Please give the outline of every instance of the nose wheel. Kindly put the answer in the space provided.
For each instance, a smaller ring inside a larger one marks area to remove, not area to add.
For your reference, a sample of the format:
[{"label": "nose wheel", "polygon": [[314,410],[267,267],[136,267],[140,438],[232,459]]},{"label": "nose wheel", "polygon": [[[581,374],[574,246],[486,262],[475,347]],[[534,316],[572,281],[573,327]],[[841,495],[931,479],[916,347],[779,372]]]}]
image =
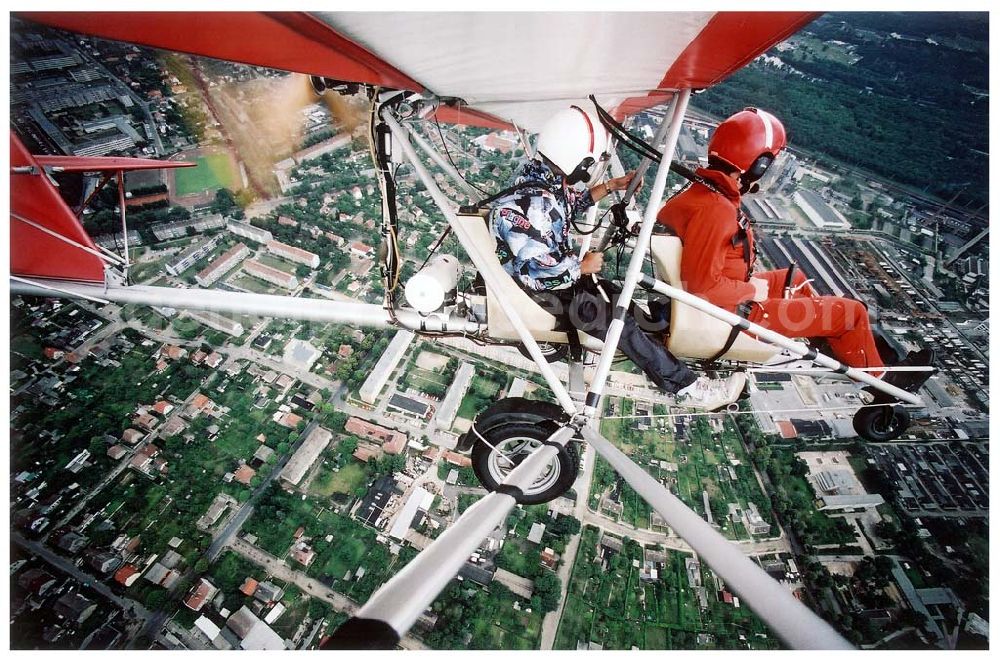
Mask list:
[{"label": "nose wheel", "polygon": [[[542,355],[548,363],[554,363],[562,361],[568,354],[569,350],[567,345],[561,344],[545,343],[537,343],[541,351]],[[527,359],[534,360],[531,354],[523,343],[518,343],[516,346],[517,350]]]},{"label": "nose wheel", "polygon": [[[565,413],[555,404],[519,398],[505,398],[496,402],[478,415],[472,428],[463,436],[460,446],[472,446],[471,459],[473,469],[483,488],[493,491],[506,480],[507,476],[550,437],[565,420]],[[540,476],[517,498],[520,504],[537,504],[551,501],[566,492],[577,478],[579,455],[576,443],[571,441],[561,448]]]},{"label": "nose wheel", "polygon": [[[473,469],[483,487],[493,492],[506,480],[510,473],[535,451],[542,446],[552,433],[546,426],[522,422],[513,422],[490,429],[474,445],[471,457]],[[578,453],[574,443],[569,443],[559,449],[540,476],[517,499],[520,504],[537,504],[551,501],[565,493],[575,481],[578,473]]]}]

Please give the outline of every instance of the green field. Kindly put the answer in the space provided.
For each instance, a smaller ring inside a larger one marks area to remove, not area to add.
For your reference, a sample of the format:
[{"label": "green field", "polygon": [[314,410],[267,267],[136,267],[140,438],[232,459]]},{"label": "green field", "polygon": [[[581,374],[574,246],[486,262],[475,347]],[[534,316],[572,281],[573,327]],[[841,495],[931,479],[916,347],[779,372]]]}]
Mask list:
[{"label": "green field", "polygon": [[365,484],[367,477],[364,466],[357,462],[350,462],[335,473],[323,466],[310,485],[309,492],[314,495],[321,496],[329,496],[335,493],[346,494],[351,494],[356,488]]},{"label": "green field", "polygon": [[736,607],[722,602],[715,593],[713,576],[705,566],[700,567],[702,585],[706,587],[706,610],[701,610],[697,593],[690,585],[685,565],[688,555],[678,551],[661,549],[665,559],[656,580],[641,580],[636,564],[644,559],[643,549],[632,540],[625,540],[622,552],[610,554],[602,563],[596,546],[601,535],[595,527],[587,526],[583,531],[568,589],[567,600],[558,629],[554,648],[572,650],[591,642],[599,644],[606,650],[651,649],[775,649],[779,642],[768,633],[762,622],[744,606]]},{"label": "green field", "polygon": [[473,379],[470,387],[461,404],[457,413],[457,417],[472,419],[495,400],[497,394],[506,382],[506,376],[488,372],[484,374],[477,374]]},{"label": "green field", "polygon": [[175,186],[177,195],[184,196],[222,188],[235,188],[237,181],[237,176],[232,167],[229,154],[213,154],[196,158],[197,167],[191,168],[178,168],[175,172]]},{"label": "green field", "polygon": [[133,266],[131,270],[131,275],[134,282],[140,283],[162,272],[163,265],[168,261],[169,257],[162,257],[164,258],[155,259],[138,263]]},{"label": "green field", "polygon": [[[695,418],[679,433],[673,425],[654,418],[650,429],[640,429],[631,418],[612,418],[601,421],[601,432],[620,449],[627,454],[701,516],[705,516],[703,493],[707,491],[714,521],[720,526],[720,533],[731,539],[751,539],[741,522],[732,522],[728,516],[728,503],[736,503],[742,511],[751,502],[755,503],[764,519],[773,524],[770,504],[755,476],[747,454],[732,423],[728,421],[714,427],[703,418]],[[602,496],[618,490],[617,502],[623,507],[619,519],[638,528],[648,528],[651,524],[651,509],[640,496],[613,471],[608,463],[598,457],[589,498],[590,508],[597,509]],[[632,403],[626,400],[621,402],[621,415],[633,415]],[[676,470],[663,467],[660,460],[676,464]]]},{"label": "green field", "polygon": [[255,261],[270,267],[289,273],[294,273],[296,270],[298,265],[292,262],[282,259],[270,254],[264,253],[254,257]]},{"label": "green field", "polygon": [[277,287],[247,274],[239,272],[227,280],[228,283],[252,293],[274,294],[279,292]]}]

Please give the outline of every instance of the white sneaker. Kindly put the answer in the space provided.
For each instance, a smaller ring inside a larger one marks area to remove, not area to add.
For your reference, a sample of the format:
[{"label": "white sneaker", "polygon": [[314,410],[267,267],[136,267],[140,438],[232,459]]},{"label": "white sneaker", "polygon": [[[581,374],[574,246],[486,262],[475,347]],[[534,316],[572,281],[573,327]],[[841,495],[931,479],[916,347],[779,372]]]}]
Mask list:
[{"label": "white sneaker", "polygon": [[675,404],[680,407],[713,411],[719,410],[736,401],[744,389],[747,378],[745,373],[738,372],[725,379],[718,379],[712,380],[705,376],[700,377],[693,383],[679,391],[675,396]]}]

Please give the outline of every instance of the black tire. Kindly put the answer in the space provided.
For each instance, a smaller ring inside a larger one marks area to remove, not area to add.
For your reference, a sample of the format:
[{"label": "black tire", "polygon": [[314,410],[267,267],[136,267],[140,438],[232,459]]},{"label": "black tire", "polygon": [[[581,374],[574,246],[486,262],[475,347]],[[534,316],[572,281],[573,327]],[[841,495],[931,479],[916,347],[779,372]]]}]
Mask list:
[{"label": "black tire", "polygon": [[535,423],[550,421],[557,427],[559,423],[568,421],[568,417],[562,407],[555,403],[529,399],[522,397],[508,397],[496,401],[478,414],[474,420],[478,430],[490,429],[498,424],[509,422],[513,419]]},{"label": "black tire", "polygon": [[569,421],[561,406],[553,403],[517,397],[509,397],[496,401],[478,414],[471,429],[463,434],[459,441],[456,449],[461,452],[468,451],[477,439],[477,432],[481,434],[499,425],[515,422],[525,422],[544,426],[553,433],[560,423]]},{"label": "black tire", "polygon": [[[538,343],[544,357],[548,363],[553,363],[558,362],[564,359],[569,351],[568,345],[564,344],[541,343]],[[532,361],[533,358],[523,343],[519,343],[515,346],[522,355]]]},{"label": "black tire", "polygon": [[911,417],[908,410],[900,406],[882,405],[861,408],[854,417],[853,422],[854,429],[860,437],[873,442],[882,442],[894,440],[900,436],[910,425]]},{"label": "black tire", "polygon": [[[472,467],[482,486],[491,492],[496,490],[512,469],[518,465],[549,438],[552,433],[548,425],[516,421],[498,424],[487,430],[480,432],[484,438],[477,438],[471,454]],[[578,473],[578,451],[574,443],[570,442],[559,450],[542,476],[517,499],[518,504],[538,504],[551,501],[565,493],[575,481]],[[501,451],[512,463],[506,462],[497,450]]]}]

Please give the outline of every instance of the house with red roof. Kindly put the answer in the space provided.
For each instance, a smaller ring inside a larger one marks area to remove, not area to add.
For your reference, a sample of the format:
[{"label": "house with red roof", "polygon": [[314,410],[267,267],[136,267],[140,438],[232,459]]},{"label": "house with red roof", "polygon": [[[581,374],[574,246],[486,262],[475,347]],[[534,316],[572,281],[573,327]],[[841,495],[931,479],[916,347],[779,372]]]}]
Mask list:
[{"label": "house with red roof", "polygon": [[129,445],[135,445],[145,437],[144,433],[132,428],[127,428],[122,434],[122,441]]},{"label": "house with red roof", "polygon": [[244,595],[252,597],[256,591],[258,587],[259,582],[251,577],[246,577],[244,582],[239,589]]},{"label": "house with red roof", "polygon": [[442,458],[448,462],[459,467],[468,467],[472,465],[471,458],[451,451],[446,451]]},{"label": "house with red roof", "polygon": [[140,574],[139,570],[133,565],[129,564],[125,564],[116,571],[113,578],[117,582],[125,587],[129,587],[139,578]]},{"label": "house with red roof", "polygon": [[161,416],[166,416],[174,409],[174,405],[164,400],[159,400],[151,409],[156,413]]},{"label": "house with red roof", "polygon": [[249,486],[253,477],[255,476],[256,472],[253,468],[243,463],[233,474],[234,480],[242,484]]},{"label": "house with red roof", "polygon": [[200,611],[206,602],[210,601],[218,592],[218,589],[205,578],[201,578],[199,582],[193,587],[184,602],[185,606],[194,611]]}]

